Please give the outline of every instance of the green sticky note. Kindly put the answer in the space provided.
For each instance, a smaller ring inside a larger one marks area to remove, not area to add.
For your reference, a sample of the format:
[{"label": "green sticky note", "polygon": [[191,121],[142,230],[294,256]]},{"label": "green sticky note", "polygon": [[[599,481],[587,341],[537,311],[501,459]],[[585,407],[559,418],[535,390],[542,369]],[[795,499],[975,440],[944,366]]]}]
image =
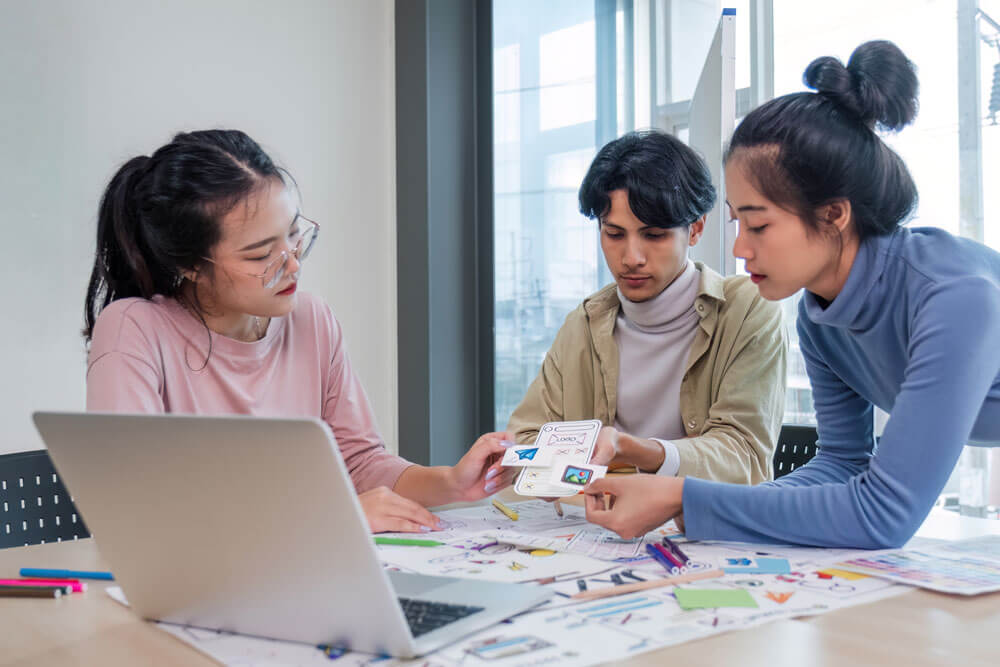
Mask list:
[{"label": "green sticky note", "polygon": [[706,608],[735,607],[759,607],[748,591],[741,589],[703,589],[675,588],[674,594],[682,609],[687,610]]}]

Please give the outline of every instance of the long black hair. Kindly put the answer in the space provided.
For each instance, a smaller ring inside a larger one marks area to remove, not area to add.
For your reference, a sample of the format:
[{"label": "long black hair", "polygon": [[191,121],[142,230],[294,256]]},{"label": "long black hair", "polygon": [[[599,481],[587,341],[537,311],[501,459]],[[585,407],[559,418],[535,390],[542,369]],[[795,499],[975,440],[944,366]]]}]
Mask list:
[{"label": "long black hair", "polygon": [[284,170],[279,168],[254,140],[238,130],[208,130],[178,134],[150,156],[138,156],[127,161],[112,178],[103,195],[99,206],[96,254],[86,297],[84,338],[89,342],[99,313],[111,302],[128,297],[150,298],[157,294],[183,300],[183,272],[205,270],[205,259],[221,236],[220,221],[231,209],[271,179],[283,180]]},{"label": "long black hair", "polygon": [[591,164],[579,190],[579,202],[581,213],[590,218],[600,220],[610,211],[610,192],[622,189],[627,190],[629,205],[634,215],[646,225],[663,228],[688,226],[711,210],[716,198],[716,193],[708,167],[697,153],[674,136],[657,130],[648,130],[627,133],[603,146]]},{"label": "long black hair", "polygon": [[785,95],[765,103],[747,115],[735,131],[725,155],[727,164],[735,159],[751,183],[765,197],[799,216],[811,230],[818,230],[817,209],[838,199],[850,201],[854,226],[859,238],[889,234],[916,209],[917,188],[903,160],[881,140],[876,131],[897,131],[913,121],[917,112],[918,82],[914,65],[895,44],[887,41],[869,41],[856,48],[846,66],[834,57],[819,57],[806,68],[803,78],[806,85],[818,92]]}]

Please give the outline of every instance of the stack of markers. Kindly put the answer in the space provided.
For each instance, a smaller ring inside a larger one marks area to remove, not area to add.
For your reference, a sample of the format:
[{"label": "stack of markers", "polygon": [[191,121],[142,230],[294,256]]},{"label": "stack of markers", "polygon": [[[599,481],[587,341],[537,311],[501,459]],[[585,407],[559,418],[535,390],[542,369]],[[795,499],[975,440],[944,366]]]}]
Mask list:
[{"label": "stack of markers", "polygon": [[83,572],[64,570],[43,570],[28,568],[24,568],[20,570],[21,579],[0,579],[0,597],[19,597],[56,598],[73,593],[81,593],[86,591],[87,585],[78,578],[112,579],[111,573],[101,572]]},{"label": "stack of markers", "polygon": [[663,537],[661,544],[647,544],[646,549],[650,556],[662,565],[670,575],[676,575],[688,572],[691,561],[680,549],[676,544],[667,537]]}]

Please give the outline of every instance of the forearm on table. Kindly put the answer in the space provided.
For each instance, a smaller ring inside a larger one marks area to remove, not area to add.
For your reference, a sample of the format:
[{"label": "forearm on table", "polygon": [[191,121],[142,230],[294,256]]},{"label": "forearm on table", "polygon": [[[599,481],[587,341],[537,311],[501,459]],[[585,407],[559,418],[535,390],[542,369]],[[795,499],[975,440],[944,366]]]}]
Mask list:
[{"label": "forearm on table", "polygon": [[451,479],[451,466],[437,466],[429,467],[414,464],[406,468],[397,480],[393,487],[393,491],[426,507],[431,507],[447,504],[453,501],[457,494]]}]

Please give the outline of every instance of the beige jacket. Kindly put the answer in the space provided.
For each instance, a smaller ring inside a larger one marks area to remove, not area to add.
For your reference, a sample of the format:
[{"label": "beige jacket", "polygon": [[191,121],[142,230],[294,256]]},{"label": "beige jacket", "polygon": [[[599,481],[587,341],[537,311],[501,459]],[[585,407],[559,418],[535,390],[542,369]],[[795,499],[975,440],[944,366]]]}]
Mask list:
[{"label": "beige jacket", "polygon": [[[734,483],[755,484],[772,478],[772,457],[783,416],[786,379],[786,337],[779,304],[764,300],[746,276],[723,277],[700,263],[695,263],[702,275],[695,304],[700,320],[680,389],[681,412],[687,437],[675,441],[680,455],[679,475]],[[619,365],[618,351],[613,332],[620,305],[614,283],[593,294],[567,316],[543,362],[542,369],[511,418],[506,430],[520,443],[533,442],[542,423],[600,418],[605,425],[614,425]],[[642,438],[656,434],[633,434]]]}]

